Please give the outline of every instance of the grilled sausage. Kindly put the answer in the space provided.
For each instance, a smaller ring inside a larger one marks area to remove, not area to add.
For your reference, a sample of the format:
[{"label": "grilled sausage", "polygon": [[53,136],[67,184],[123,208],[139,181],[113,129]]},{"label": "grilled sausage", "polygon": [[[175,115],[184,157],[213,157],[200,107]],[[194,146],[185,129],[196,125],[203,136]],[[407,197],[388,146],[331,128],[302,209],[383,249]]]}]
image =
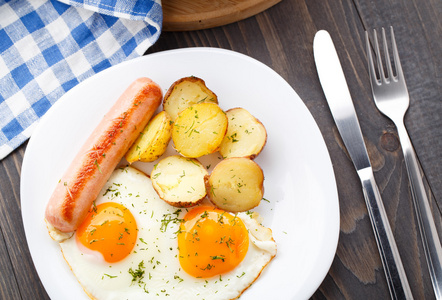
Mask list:
[{"label": "grilled sausage", "polygon": [[95,199],[117,165],[148,122],[162,101],[162,92],[160,87],[149,78],[139,78],[130,85],[104,117],[82,147],[57,185],[47,205],[45,215],[46,221],[56,229],[62,232],[70,232],[76,230],[85,218]]}]

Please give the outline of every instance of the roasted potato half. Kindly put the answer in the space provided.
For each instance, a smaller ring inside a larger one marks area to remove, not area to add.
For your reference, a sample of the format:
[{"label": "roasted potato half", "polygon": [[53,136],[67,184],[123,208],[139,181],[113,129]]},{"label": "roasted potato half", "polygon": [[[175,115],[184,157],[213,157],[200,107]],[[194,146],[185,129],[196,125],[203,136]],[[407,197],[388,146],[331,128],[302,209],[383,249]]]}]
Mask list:
[{"label": "roasted potato half", "polygon": [[266,130],[263,124],[245,109],[243,108],[235,108],[227,111],[226,115],[228,119],[228,125],[227,132],[220,146],[219,151],[223,158],[238,157],[246,157],[253,159],[260,153],[266,144],[267,136]]},{"label": "roasted potato half", "polygon": [[203,80],[199,78],[191,76],[192,77],[188,77],[182,78],[173,83],[166,93],[163,100],[163,107],[166,112],[171,116],[172,120],[175,120],[179,113],[185,109],[190,106],[198,103],[202,103],[206,102],[218,104],[217,96],[208,88]]},{"label": "roasted potato half", "polygon": [[264,192],[263,181],[264,183],[264,175],[262,170],[258,164],[247,158],[230,158],[222,161],[217,164],[210,175],[205,178],[207,193],[212,203],[221,209],[232,212],[237,212],[246,211],[258,206],[263,196]]},{"label": "roasted potato half", "polygon": [[172,133],[172,139],[176,150],[183,156],[196,158],[217,151],[226,133],[228,122],[225,112],[216,104],[212,103],[201,103],[190,106],[179,114],[174,123]]},{"label": "roasted potato half", "polygon": [[160,111],[154,118],[150,120],[148,124],[126,154],[125,157],[130,164],[136,161],[148,162],[152,162],[159,158],[166,150],[171,138],[173,122],[165,111]]},{"label": "roasted potato half", "polygon": [[187,158],[177,155],[173,155],[160,160],[154,167],[151,173],[151,178],[152,184],[159,197],[171,205],[178,207],[188,207],[196,205],[204,199],[206,195],[206,191],[204,179],[208,174],[206,169],[198,160],[191,158]]}]

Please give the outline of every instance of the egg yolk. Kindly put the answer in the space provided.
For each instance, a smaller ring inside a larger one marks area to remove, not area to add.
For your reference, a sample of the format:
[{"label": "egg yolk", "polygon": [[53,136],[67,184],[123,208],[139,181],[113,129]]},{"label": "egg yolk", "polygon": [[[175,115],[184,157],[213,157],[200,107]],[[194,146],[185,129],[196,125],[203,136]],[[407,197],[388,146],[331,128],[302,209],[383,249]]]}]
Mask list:
[{"label": "egg yolk", "polygon": [[240,218],[232,215],[225,211],[208,206],[200,206],[188,212],[180,226],[180,230],[178,236],[179,260],[182,268],[189,274],[195,277],[205,278],[224,273],[234,269],[244,258],[247,252],[249,244],[248,232],[244,224]]},{"label": "egg yolk", "polygon": [[89,212],[85,220],[77,230],[77,240],[88,249],[100,252],[103,256],[106,262],[112,263],[120,261],[130,254],[137,240],[137,224],[132,214],[127,208],[120,204],[113,202],[107,202],[93,207]]}]

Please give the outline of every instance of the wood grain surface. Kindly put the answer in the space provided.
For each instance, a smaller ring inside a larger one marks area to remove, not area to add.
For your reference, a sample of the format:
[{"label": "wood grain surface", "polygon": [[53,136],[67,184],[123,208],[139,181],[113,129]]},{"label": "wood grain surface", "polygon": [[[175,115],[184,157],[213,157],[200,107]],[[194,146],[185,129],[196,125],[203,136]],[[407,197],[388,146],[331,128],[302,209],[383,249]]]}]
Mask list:
[{"label": "wood grain surface", "polygon": [[[373,166],[375,175],[415,299],[435,299],[427,269],[400,144],[393,123],[377,111],[371,96],[365,52],[365,30],[393,25],[411,100],[405,122],[422,168],[439,235],[442,239],[442,146],[441,55],[442,51],[441,26],[442,1],[438,0],[284,0],[264,11],[249,18],[223,26],[202,30],[178,32],[163,32],[156,44],[146,54],[172,49],[203,46],[230,49],[250,56],[270,66],[290,84],[303,100],[319,126],[329,151],[335,173],[340,201],[341,229],[336,255],[327,276],[311,299],[389,299],[389,293],[358,178],[335,126],[319,83],[313,58],[312,43],[315,33],[322,28],[330,32],[342,63]],[[26,143],[0,162],[0,299],[49,299],[37,275],[26,243],[20,211],[20,171]],[[276,117],[281,108],[274,107]]]},{"label": "wood grain surface", "polygon": [[252,16],[265,10],[282,0],[162,0],[163,12],[163,31],[185,31],[207,29],[232,23]]}]

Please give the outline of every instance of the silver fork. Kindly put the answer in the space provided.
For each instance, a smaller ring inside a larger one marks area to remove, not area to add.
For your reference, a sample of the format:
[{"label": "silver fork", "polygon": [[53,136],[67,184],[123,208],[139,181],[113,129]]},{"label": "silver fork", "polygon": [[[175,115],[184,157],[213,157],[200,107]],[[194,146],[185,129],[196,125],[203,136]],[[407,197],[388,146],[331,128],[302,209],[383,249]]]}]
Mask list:
[{"label": "silver fork", "polygon": [[429,202],[426,194],[416,156],[404,124],[404,117],[409,105],[409,96],[402,69],[394,36],[393,28],[390,26],[394,65],[397,74],[394,76],[389,54],[384,27],[382,31],[383,49],[385,53],[385,60],[387,75],[384,70],[377,37],[376,30],[374,30],[374,47],[377,60],[377,68],[379,75],[379,79],[376,74],[376,68],[371,51],[368,33],[366,31],[366,44],[367,50],[369,75],[372,89],[373,98],[378,109],[395,123],[397,129],[403,152],[411,188],[411,192],[413,200],[421,235],[424,250],[435,295],[437,299],[442,299],[442,249],[430,208]]}]

